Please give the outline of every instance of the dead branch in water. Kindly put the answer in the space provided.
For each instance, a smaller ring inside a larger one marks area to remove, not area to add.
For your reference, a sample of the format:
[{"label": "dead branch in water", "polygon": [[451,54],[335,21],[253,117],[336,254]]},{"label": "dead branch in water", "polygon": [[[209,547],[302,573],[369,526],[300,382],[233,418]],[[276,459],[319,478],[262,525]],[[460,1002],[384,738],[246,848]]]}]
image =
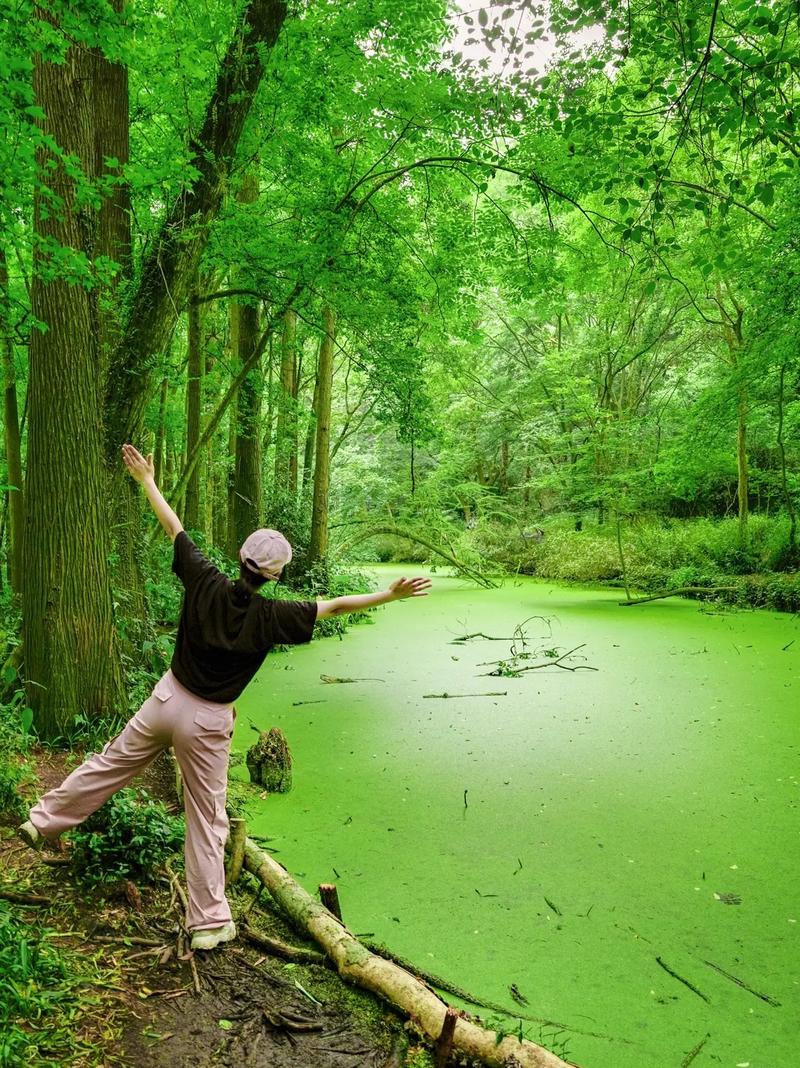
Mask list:
[{"label": "dead branch in water", "polygon": [[734,592],[739,588],[734,586],[705,587],[701,586],[688,586],[669,590],[663,591],[647,596],[618,602],[619,605],[626,607],[650,602],[659,599],[688,594],[714,594],[722,592]]},{"label": "dead branch in water", "polygon": [[584,648],[586,643],[583,643],[558,656],[548,657],[543,661],[532,665],[519,666],[519,661],[528,654],[515,654],[507,661],[502,660],[482,663],[477,666],[484,666],[497,665],[497,670],[486,673],[482,673],[482,677],[495,676],[516,677],[524,672],[536,670],[554,666],[573,672],[580,670],[598,671],[599,669],[590,665],[580,664],[571,665],[564,662],[580,649]]},{"label": "dead branch in water", "polygon": [[453,694],[445,692],[437,694],[435,693],[423,695],[423,699],[435,698],[442,699],[465,698],[490,697],[503,696],[508,695],[506,690],[502,692],[472,693],[466,694]]}]

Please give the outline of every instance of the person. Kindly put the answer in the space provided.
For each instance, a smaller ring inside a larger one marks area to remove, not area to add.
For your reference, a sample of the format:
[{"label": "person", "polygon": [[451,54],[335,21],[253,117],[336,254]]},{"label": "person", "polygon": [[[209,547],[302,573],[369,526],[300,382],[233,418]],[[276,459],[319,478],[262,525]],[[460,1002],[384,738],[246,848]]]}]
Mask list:
[{"label": "person", "polygon": [[155,484],[152,454],[146,459],[131,444],[122,446],[122,458],[132,477],[141,484],[155,513],[174,545],[172,569],[185,588],[171,666],[156,684],[150,697],[99,754],[92,754],[57,787],[38,799],[18,832],[34,849],[80,823],[138,774],[164,749],[172,745],[183,776],[186,824],[185,865],[188,896],[187,923],[192,949],[210,949],[237,936],[224,890],[224,848],[229,828],[225,805],[228,757],[235,716],[234,703],[275,645],[308,643],[317,620],[428,593],[428,578],[398,579],[382,592],[325,599],[292,601],[267,599],[255,593],[266,581],[277,581],[292,557],[292,548],[280,531],[257,529],[244,541],[239,553],[240,578],[231,582],[196,546]]}]

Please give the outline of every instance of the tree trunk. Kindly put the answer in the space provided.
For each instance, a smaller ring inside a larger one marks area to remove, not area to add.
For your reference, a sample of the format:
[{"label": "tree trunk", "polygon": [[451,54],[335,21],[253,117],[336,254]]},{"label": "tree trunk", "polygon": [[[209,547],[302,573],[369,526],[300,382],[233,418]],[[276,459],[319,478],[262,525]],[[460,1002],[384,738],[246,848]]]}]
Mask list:
[{"label": "tree trunk", "polygon": [[8,492],[8,577],[13,592],[19,596],[22,590],[23,556],[24,505],[20,431],[13,342],[11,334],[12,325],[10,311],[8,285],[8,275],[4,250],[0,247],[0,341],[2,352],[4,399],[4,434],[8,484],[10,488]]},{"label": "tree trunk", "polygon": [[[200,439],[201,428],[202,388],[204,369],[204,359],[202,337],[202,322],[200,305],[190,300],[188,307],[188,357],[186,399],[186,440],[187,454],[191,454],[196,448]],[[185,511],[183,522],[188,530],[199,530],[201,526],[200,493],[200,467],[198,463],[187,480]],[[197,280],[195,275],[195,290]]]},{"label": "tree trunk", "polygon": [[779,376],[779,391],[777,441],[781,465],[781,487],[785,505],[790,519],[789,546],[789,561],[794,564],[797,547],[797,512],[792,494],[788,487],[786,452],[783,434],[785,411],[785,383],[786,361],[781,364]]},{"label": "tree trunk", "polygon": [[[107,455],[109,485],[107,491],[115,521],[111,526],[114,554],[113,583],[125,623],[124,638],[127,655],[137,658],[143,642],[150,636],[144,577],[143,528],[144,497],[123,466],[118,448]],[[126,182],[116,182],[98,211],[94,253],[119,265],[112,279],[103,289],[97,306],[96,329],[101,404],[113,353],[123,337],[121,283],[129,281],[132,271],[131,208],[129,187]],[[124,166],[129,162],[129,110],[128,71],[124,64],[110,61],[96,48],[91,53],[93,60],[92,82],[94,130],[92,172],[120,177]],[[110,0],[113,10],[121,14],[127,0]],[[117,165],[105,169],[104,156],[117,160]],[[140,440],[136,443],[147,452],[145,443]]]},{"label": "tree trunk", "polygon": [[748,401],[746,387],[741,385],[738,392],[737,419],[737,486],[738,508],[738,535],[740,547],[745,548],[748,542],[749,495],[749,479],[747,449],[747,427]]},{"label": "tree trunk", "polygon": [[277,495],[293,498],[296,494],[297,458],[296,404],[294,399],[296,392],[296,345],[297,313],[290,308],[284,315],[281,348],[280,378],[275,445],[275,491]]},{"label": "tree trunk", "polygon": [[166,375],[161,384],[159,398],[159,406],[154,451],[154,474],[156,483],[159,487],[163,485],[162,481],[165,471],[166,424],[166,405],[169,381]]},{"label": "tree trunk", "polygon": [[[104,383],[112,354],[121,339],[122,327],[120,312],[122,304],[119,294],[120,283],[130,279],[132,268],[131,212],[130,190],[126,181],[115,183],[99,208],[95,252],[114,261],[119,267],[98,308],[98,350],[101,362],[100,377]],[[98,50],[93,50],[94,63],[93,86],[95,133],[93,170],[121,178],[123,168],[129,161],[129,96],[127,67],[122,63],[111,62]],[[108,0],[114,11],[121,14],[126,6],[126,0]],[[104,168],[102,157],[111,157],[117,161],[117,167]],[[114,455],[114,462],[119,464],[119,455]]]},{"label": "tree trunk", "polygon": [[[260,416],[263,388],[261,364],[258,360],[243,381],[238,391],[235,409],[232,415],[234,422],[234,462],[232,508],[233,545],[237,549],[249,534],[260,526],[262,513]],[[231,310],[232,320],[236,323],[232,335],[235,339],[234,355],[238,366],[244,365],[256,350],[259,342],[258,307],[248,304],[233,303]],[[244,181],[238,195],[239,203],[254,203],[258,197],[258,181],[256,175],[249,175]]]},{"label": "tree trunk", "polygon": [[301,490],[302,501],[306,501],[309,490],[312,485],[312,477],[314,466],[317,426],[316,421],[316,414],[319,403],[319,389],[320,383],[319,372],[317,367],[312,400],[312,408],[309,417],[305,436]]},{"label": "tree trunk", "polygon": [[[65,732],[79,712],[94,716],[124,706],[121,668],[114,624],[108,561],[110,547],[107,496],[101,437],[97,291],[54,277],[40,245],[35,254],[31,299],[33,317],[47,324],[47,331],[32,330],[30,348],[29,411],[23,597],[23,635],[27,692],[39,733],[49,740]],[[70,47],[63,63],[50,63],[36,55],[33,78],[36,103],[46,114],[41,126],[63,151],[85,162],[94,160],[96,131],[92,91],[95,57],[83,46]],[[37,150],[37,170],[44,189],[37,187],[34,199],[34,229],[39,242],[55,242],[91,259],[97,244],[98,213],[86,203],[76,204],[76,185],[56,156],[44,145]],[[53,24],[53,16],[36,7],[36,17]],[[58,216],[51,211],[52,197],[62,206]]]},{"label": "tree trunk", "polygon": [[325,562],[328,551],[328,515],[330,472],[330,446],[333,364],[333,352],[335,336],[335,317],[331,308],[326,305],[323,309],[323,322],[324,334],[320,345],[317,372],[317,403],[315,408],[316,436],[311,532],[308,557],[308,567]]},{"label": "tree trunk", "polygon": [[286,0],[252,0],[246,6],[223,59],[199,136],[191,141],[192,163],[201,176],[175,200],[144,264],[139,284],[132,300],[124,335],[115,353],[107,393],[107,453],[114,456],[122,442],[139,436],[149,395],[152,358],[162,351],[190,292],[191,283],[207,241],[211,221],[217,215],[225,193],[241,134],[262,76],[266,50],[273,48],[287,14]]}]

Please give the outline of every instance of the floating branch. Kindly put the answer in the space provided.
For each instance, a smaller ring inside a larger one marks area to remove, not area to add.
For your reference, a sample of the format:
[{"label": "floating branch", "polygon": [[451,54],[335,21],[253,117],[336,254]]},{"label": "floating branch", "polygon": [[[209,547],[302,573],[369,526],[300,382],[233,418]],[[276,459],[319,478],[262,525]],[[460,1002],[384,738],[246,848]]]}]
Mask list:
[{"label": "floating branch", "polygon": [[697,1058],[709,1039],[710,1034],[706,1034],[704,1038],[694,1047],[689,1051],[684,1059],[681,1063],[681,1068],[689,1068],[692,1062]]},{"label": "floating branch", "polygon": [[666,971],[671,976],[681,983],[706,1002],[710,1004],[710,999],[689,981],[676,972],[659,957],[656,957],[656,961],[662,969]]},{"label": "floating branch", "polygon": [[704,587],[702,586],[687,586],[671,590],[663,591],[644,597],[618,602],[619,606],[631,606],[669,597],[690,594],[714,594],[722,592],[734,592],[739,588],[735,586]]},{"label": "floating branch", "polygon": [[548,632],[547,637],[552,637],[552,626],[549,618],[538,615],[528,617],[515,627],[512,637],[491,636],[481,632],[477,632],[460,636],[452,640],[449,644],[462,644],[475,639],[490,641],[506,641],[512,643],[512,652],[515,643],[521,642],[524,647],[527,643],[528,637],[524,629],[526,624],[535,619],[540,620],[547,626]]},{"label": "floating branch", "polygon": [[[598,668],[584,664],[570,664],[565,662],[579,650],[585,647],[586,642],[558,656],[549,656],[544,660],[535,664],[519,666],[519,660],[526,658],[528,654],[512,654],[511,659],[484,663],[477,666],[497,665],[496,670],[483,674],[484,677],[489,676],[517,677],[524,672],[542,669],[553,666],[573,672],[580,670],[598,671]],[[550,650],[554,653],[558,650]]]},{"label": "floating branch", "polygon": [[368,677],[364,678],[360,678],[338,677],[325,674],[320,674],[320,680],[327,684],[331,684],[354,683],[362,681],[371,681],[386,682],[382,679]]},{"label": "floating branch", "polygon": [[770,996],[757,991],[742,980],[721,968],[720,966],[710,961],[706,960],[703,962],[743,989],[749,992],[758,998],[775,1007],[780,1007],[780,1002]]},{"label": "floating branch", "polygon": [[442,699],[465,698],[507,696],[507,691],[501,692],[474,693],[464,694],[453,694],[445,692],[438,694],[428,694],[422,695],[424,699],[435,698]]}]

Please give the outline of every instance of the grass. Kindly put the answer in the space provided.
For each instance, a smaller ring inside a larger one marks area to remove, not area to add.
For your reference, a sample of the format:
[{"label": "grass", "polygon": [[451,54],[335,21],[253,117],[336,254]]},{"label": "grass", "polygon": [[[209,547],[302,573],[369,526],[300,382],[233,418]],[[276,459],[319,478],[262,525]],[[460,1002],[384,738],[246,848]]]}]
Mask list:
[{"label": "grass", "polygon": [[105,1020],[106,997],[100,995],[114,986],[118,975],[117,968],[100,965],[97,956],[63,948],[57,944],[58,932],[52,927],[29,924],[24,906],[15,906],[0,900],[0,974],[4,977],[0,989],[0,1068],[51,1068],[55,1063],[66,1068],[103,1064],[106,1044],[117,1035]]}]

